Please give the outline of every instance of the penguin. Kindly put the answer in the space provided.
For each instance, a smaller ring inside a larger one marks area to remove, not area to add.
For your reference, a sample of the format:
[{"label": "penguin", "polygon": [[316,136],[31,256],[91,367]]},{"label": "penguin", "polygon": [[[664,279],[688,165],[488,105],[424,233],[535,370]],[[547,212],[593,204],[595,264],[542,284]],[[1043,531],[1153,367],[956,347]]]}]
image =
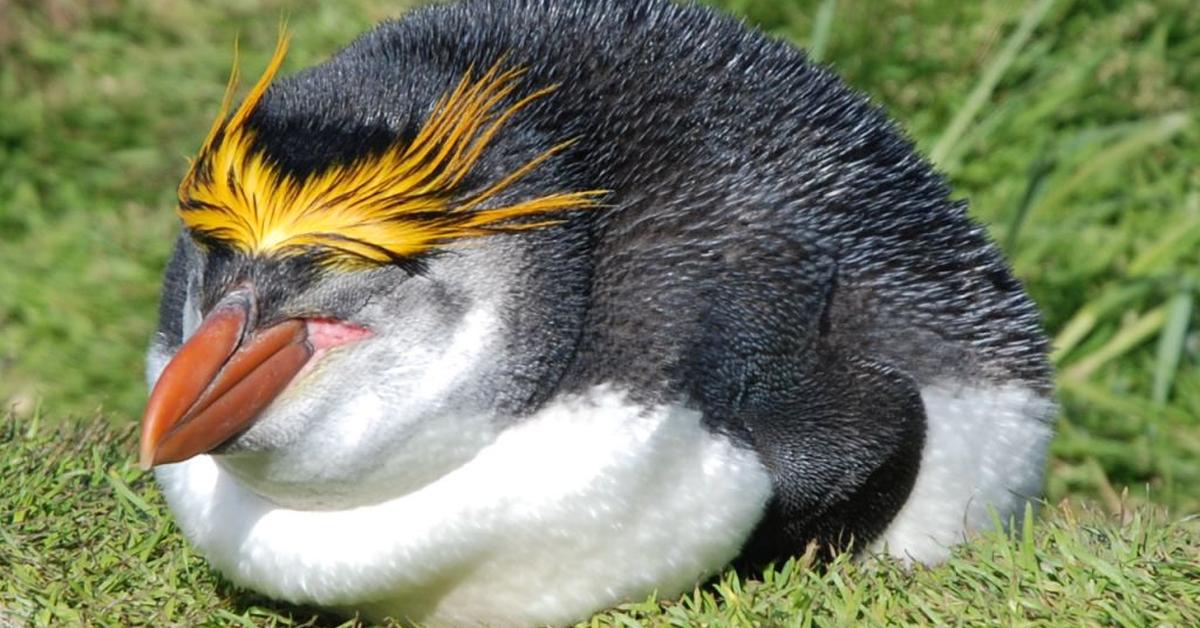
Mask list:
[{"label": "penguin", "polygon": [[460,0],[381,23],[325,62],[275,80],[288,46],[285,33],[265,73],[235,107],[233,87],[179,188],[180,231],[165,272],[158,325],[149,350],[140,454],[185,536],[228,580],[279,600],[432,625],[562,625],[625,601],[680,594],[730,565],[751,570],[820,547],[935,565],[971,533],[1018,516],[1039,493],[1055,409],[1045,338],[1036,308],[982,227],[886,113],[796,49],[709,8],[660,0]]}]

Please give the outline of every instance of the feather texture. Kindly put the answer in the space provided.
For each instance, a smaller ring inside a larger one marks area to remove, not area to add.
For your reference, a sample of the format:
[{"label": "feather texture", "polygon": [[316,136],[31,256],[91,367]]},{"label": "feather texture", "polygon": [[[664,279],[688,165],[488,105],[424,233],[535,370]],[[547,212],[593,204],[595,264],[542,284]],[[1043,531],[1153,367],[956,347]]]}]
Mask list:
[{"label": "feather texture", "polygon": [[186,227],[194,234],[256,256],[315,253],[330,266],[370,266],[408,259],[458,239],[539,227],[554,222],[550,213],[593,206],[604,191],[594,190],[553,193],[497,206],[488,203],[571,143],[561,142],[479,189],[464,193],[461,185],[497,133],[523,108],[553,91],[557,86],[542,87],[517,98],[524,68],[503,69],[503,57],[477,78],[469,68],[453,90],[441,97],[411,142],[396,141],[380,154],[370,154],[301,178],[281,171],[256,143],[254,130],[246,125],[284,60],[289,38],[283,31],[269,65],[237,110],[228,116],[238,72],[233,71],[220,113],[179,191],[180,214]]}]

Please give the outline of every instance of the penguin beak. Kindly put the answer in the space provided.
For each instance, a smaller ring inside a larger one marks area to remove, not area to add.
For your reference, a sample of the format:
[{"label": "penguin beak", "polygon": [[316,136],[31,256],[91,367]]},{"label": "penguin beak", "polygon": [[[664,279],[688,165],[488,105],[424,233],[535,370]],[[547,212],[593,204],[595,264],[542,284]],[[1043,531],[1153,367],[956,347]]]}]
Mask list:
[{"label": "penguin beak", "polygon": [[314,352],[304,320],[290,319],[262,330],[248,329],[255,306],[253,293],[248,289],[238,289],[226,296],[209,314],[196,331],[167,364],[150,395],[142,421],[139,463],[144,470],[156,465],[179,462],[213,449],[245,430],[282,391],[310,359]]}]

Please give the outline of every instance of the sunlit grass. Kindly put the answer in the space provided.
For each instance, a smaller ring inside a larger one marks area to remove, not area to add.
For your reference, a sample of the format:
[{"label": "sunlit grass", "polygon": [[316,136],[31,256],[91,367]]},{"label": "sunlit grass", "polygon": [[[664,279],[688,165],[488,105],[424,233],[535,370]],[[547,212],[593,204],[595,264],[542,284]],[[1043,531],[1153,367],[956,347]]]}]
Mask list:
[{"label": "sunlit grass", "polygon": [[[1069,502],[1044,508],[1042,519],[1015,535],[988,534],[960,548],[949,562],[936,568],[908,571],[893,561],[855,563],[843,555],[827,568],[813,568],[811,554],[743,582],[733,572],[678,599],[637,601],[591,619],[593,625],[726,625],[975,624],[1042,622],[1048,625],[1200,625],[1200,566],[1195,551],[1200,542],[1200,519],[1180,520],[1156,507],[1129,505],[1130,500],[1118,498],[1116,512]],[[337,624],[344,619],[270,601],[228,584],[188,547],[174,525],[150,476],[138,470],[132,459],[133,429],[116,430],[107,422],[61,423],[54,427],[11,419],[0,421],[0,511],[0,569],[0,620],[27,620],[38,624],[153,625]]]},{"label": "sunlit grass", "polygon": [[[1072,515],[1053,508],[1035,532],[1032,564],[1026,540],[992,539],[971,548],[948,567],[908,576],[895,569],[843,565],[821,574],[795,570],[767,582],[700,590],[694,601],[629,607],[624,614],[650,624],[676,619],[763,618],[805,610],[830,620],[953,621],[959,611],[1002,620],[1071,617],[1083,622],[1196,624],[1195,615],[1170,617],[1172,594],[1150,595],[1142,585],[1158,579],[1200,599],[1173,575],[1195,562],[1195,528],[1167,522],[1200,510],[1200,337],[1196,330],[1200,261],[1200,5],[1193,0],[1115,3],[1097,0],[1005,2],[825,0],[727,0],[721,3],[774,35],[819,48],[821,59],[892,114],[945,173],[1004,249],[1041,308],[1055,347],[1062,412],[1046,485],[1049,502],[1093,503]],[[283,16],[296,37],[285,71],[320,60],[382,17],[399,14],[403,1],[324,2],[61,1],[0,3],[0,402],[17,416],[1,455],[5,496],[0,499],[0,571],[4,572],[0,614],[64,621],[75,613],[98,613],[115,623],[247,618],[279,622],[276,612],[222,584],[182,543],[144,478],[128,467],[132,449],[110,435],[129,428],[144,398],[140,362],[156,314],[157,284],[175,229],[174,188],[218,108],[237,35],[245,68],[263,67]],[[24,437],[23,426],[37,416],[49,424],[84,424],[99,412],[104,419],[90,430],[64,425],[60,443]],[[1072,615],[1085,598],[1099,600],[1095,615]],[[1149,503],[1171,508],[1165,518]]]}]

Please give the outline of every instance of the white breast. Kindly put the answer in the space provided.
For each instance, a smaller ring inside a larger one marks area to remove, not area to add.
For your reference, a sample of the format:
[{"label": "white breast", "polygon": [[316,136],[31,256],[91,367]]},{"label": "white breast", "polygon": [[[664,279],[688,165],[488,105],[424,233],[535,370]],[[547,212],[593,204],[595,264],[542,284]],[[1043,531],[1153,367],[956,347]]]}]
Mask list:
[{"label": "white breast", "polygon": [[697,411],[677,407],[639,408],[608,387],[598,387],[582,397],[560,400],[524,422],[503,431],[472,460],[416,492],[381,503],[346,510],[310,511],[282,508],[243,487],[210,455],[158,469],[159,482],[186,535],[217,568],[237,583],[281,599],[445,625],[563,624],[625,600],[640,599],[653,592],[673,596],[729,563],[756,524],[770,495],[770,478],[753,453],[703,429]]},{"label": "white breast", "polygon": [[908,500],[883,534],[873,544],[872,551],[885,551],[900,558],[930,564],[946,560],[953,545],[960,543],[972,532],[991,528],[993,510],[1002,523],[1021,518],[1025,505],[1040,496],[1047,447],[1051,438],[1055,405],[1048,399],[1018,386],[985,388],[948,382],[922,389],[927,421],[926,435],[918,477]]}]

